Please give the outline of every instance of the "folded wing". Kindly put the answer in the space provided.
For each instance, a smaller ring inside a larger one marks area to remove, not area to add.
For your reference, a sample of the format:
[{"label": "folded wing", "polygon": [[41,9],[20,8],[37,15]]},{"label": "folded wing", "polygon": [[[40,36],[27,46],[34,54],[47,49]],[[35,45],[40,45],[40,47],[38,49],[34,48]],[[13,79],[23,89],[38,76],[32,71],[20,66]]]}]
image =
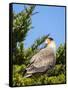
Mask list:
[{"label": "folded wing", "polygon": [[47,48],[40,50],[40,52],[33,56],[31,60],[29,61],[31,62],[30,66],[26,69],[28,74],[29,73],[32,72],[30,73],[42,72],[46,71],[46,70],[55,65],[55,60],[56,62],[55,57],[55,52],[51,49],[53,48]]}]

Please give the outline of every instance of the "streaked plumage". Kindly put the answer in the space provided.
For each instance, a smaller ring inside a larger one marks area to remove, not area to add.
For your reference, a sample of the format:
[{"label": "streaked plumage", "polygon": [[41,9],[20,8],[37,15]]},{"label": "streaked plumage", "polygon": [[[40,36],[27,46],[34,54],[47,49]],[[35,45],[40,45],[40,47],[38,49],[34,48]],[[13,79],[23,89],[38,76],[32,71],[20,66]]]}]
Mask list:
[{"label": "streaked plumage", "polygon": [[[47,71],[47,70],[55,65],[56,59],[56,49],[55,42],[52,40],[51,39],[51,38],[47,39],[45,42],[47,45],[48,43],[47,47],[41,50],[31,58],[29,67],[25,69],[27,70],[26,74],[27,73],[25,77],[29,77],[30,76],[34,73],[43,72]],[[49,39],[50,41],[48,41]]]}]

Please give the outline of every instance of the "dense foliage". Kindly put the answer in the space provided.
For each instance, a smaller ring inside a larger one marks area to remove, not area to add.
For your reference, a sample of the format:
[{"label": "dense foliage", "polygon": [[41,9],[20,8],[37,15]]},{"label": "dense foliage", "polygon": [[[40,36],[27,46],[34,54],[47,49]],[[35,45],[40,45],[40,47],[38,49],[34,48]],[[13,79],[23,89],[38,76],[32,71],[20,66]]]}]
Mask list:
[{"label": "dense foliage", "polygon": [[66,68],[65,53],[65,47],[64,45],[60,45],[58,49],[57,48],[56,59],[56,63],[55,67],[49,70],[45,73],[40,73],[33,75],[31,75],[33,76],[29,78],[25,78],[23,72],[24,74],[24,71],[26,68],[30,63],[30,61],[31,57],[39,51],[39,48],[38,48],[44,41],[49,35],[49,34],[40,38],[39,38],[27,49],[24,48],[24,41],[26,38],[28,31],[31,30],[32,26],[31,24],[32,24],[31,16],[37,13],[34,13],[35,6],[33,5],[29,6],[31,7],[24,6],[24,10],[21,12],[17,14],[13,13],[13,28],[12,32],[13,38],[12,37],[13,41],[12,39],[13,53],[13,73],[12,77],[13,81],[13,86],[23,86],[36,85],[40,85],[55,84],[59,84],[66,83]]}]

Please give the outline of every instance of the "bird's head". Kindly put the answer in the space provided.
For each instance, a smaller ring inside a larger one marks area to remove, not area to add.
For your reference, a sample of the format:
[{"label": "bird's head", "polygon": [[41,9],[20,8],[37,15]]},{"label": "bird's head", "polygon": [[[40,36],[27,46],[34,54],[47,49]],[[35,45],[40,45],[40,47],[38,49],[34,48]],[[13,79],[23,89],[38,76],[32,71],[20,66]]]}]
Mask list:
[{"label": "bird's head", "polygon": [[45,44],[48,48],[49,47],[56,49],[56,45],[54,39],[50,37],[45,40]]}]

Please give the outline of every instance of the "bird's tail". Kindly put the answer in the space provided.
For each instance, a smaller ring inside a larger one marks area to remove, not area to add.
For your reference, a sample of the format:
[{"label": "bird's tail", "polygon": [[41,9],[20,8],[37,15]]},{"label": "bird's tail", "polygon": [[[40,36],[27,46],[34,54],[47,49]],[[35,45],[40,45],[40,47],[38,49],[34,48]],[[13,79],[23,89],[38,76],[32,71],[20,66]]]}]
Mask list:
[{"label": "bird's tail", "polygon": [[27,74],[27,73],[23,76],[26,78],[33,76],[31,75],[33,74]]},{"label": "bird's tail", "polygon": [[26,70],[23,71],[23,76],[27,78],[28,77],[32,76],[32,73],[28,73],[28,71]]}]

